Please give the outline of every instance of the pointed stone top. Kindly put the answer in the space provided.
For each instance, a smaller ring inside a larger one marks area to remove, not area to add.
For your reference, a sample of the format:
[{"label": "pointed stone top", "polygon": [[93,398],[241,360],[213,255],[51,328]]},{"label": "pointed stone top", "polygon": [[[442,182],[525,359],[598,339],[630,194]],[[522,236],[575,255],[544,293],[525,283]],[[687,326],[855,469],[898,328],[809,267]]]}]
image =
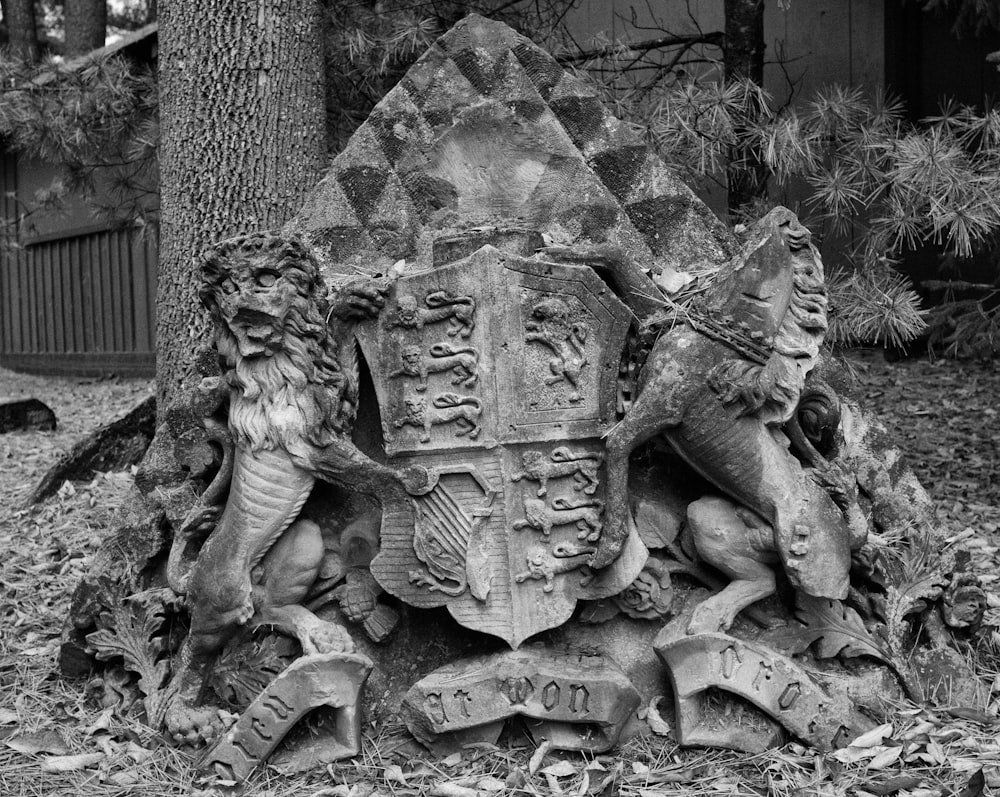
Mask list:
[{"label": "pointed stone top", "polygon": [[431,241],[439,235],[482,226],[530,227],[544,234],[548,243],[567,246],[616,245],[637,262],[657,272],[667,265],[682,272],[690,262],[723,262],[733,250],[726,228],[680,179],[647,149],[638,131],[609,114],[589,82],[564,70],[550,54],[502,23],[474,14],[465,17],[431,47],[372,111],[285,231],[301,235],[317,254],[327,279],[342,274],[384,272],[400,258],[424,268],[431,265]]}]

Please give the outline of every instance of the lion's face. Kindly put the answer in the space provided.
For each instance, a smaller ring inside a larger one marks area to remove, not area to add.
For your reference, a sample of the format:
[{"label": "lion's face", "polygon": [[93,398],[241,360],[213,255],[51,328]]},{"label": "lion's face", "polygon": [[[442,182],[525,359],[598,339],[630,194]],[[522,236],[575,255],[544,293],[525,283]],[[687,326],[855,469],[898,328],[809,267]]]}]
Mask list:
[{"label": "lion's face", "polygon": [[425,413],[426,405],[423,398],[404,398],[405,410],[405,416],[407,420],[413,421],[419,424],[423,423]]},{"label": "lion's face", "polygon": [[274,256],[260,252],[233,254],[221,279],[214,285],[213,296],[220,318],[232,333],[237,343],[240,355],[244,358],[273,355],[283,347],[287,315],[292,307],[306,299],[309,285],[303,283],[303,274],[292,261],[276,262]]},{"label": "lion's face", "polygon": [[539,528],[544,524],[546,513],[546,504],[542,499],[528,497],[524,499],[523,504],[525,517],[534,528]]},{"label": "lion's face", "polygon": [[522,460],[524,468],[530,472],[539,472],[542,468],[543,460],[542,453],[535,451],[527,451],[522,453]]},{"label": "lion's face", "polygon": [[531,315],[524,325],[529,332],[546,333],[554,335],[558,338],[564,338],[569,333],[570,323],[570,309],[564,302],[558,299],[549,297],[538,301],[531,307]]},{"label": "lion's face", "polygon": [[418,321],[418,307],[415,297],[409,296],[402,296],[398,298],[397,307],[397,313],[399,321],[405,324],[410,324]]},{"label": "lion's face", "polygon": [[421,364],[422,356],[421,349],[417,346],[405,346],[401,352],[401,359],[403,366],[411,372],[418,371]]}]

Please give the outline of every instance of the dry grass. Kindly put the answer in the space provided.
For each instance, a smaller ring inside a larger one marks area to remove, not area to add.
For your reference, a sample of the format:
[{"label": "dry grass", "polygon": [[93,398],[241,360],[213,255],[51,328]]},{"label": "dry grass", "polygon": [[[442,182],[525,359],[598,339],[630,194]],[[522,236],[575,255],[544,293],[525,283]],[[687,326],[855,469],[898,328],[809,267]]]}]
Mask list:
[{"label": "dry grass", "polygon": [[[139,723],[117,718],[86,699],[86,683],[60,680],[56,670],[59,637],[71,590],[86,568],[129,484],[129,474],[106,474],[65,489],[43,506],[27,510],[19,505],[43,470],[84,433],[124,412],[140,400],[151,387],[146,381],[90,381],[25,377],[0,370],[0,394],[32,394],[53,406],[62,423],[59,432],[0,435],[0,544],[6,552],[0,570],[0,796],[51,795],[82,797],[206,795],[220,789],[199,781],[188,755],[168,746]],[[986,794],[1000,794],[1000,744],[996,724],[979,724],[959,712],[900,705],[884,738],[837,755],[817,753],[794,743],[756,757],[722,751],[683,751],[668,737],[651,735],[629,741],[615,756],[541,755],[523,739],[501,747],[477,745],[444,760],[431,759],[397,729],[374,729],[358,759],[291,779],[266,770],[252,778],[244,793],[273,797],[367,797],[371,795],[615,795],[654,797],[662,795],[776,795],[783,797],[896,794],[906,797],[937,797],[960,792],[982,768]],[[919,442],[916,469],[942,501],[945,525],[972,548],[992,590],[997,586],[996,530],[1000,512],[983,475],[996,468],[997,448],[982,414],[1000,394],[1000,377],[988,370],[971,376],[942,366],[891,370],[866,359],[861,368],[862,389],[904,438],[929,417],[922,412],[938,412],[942,399],[927,385],[944,383],[958,415],[967,405],[982,417],[960,419],[970,430],[959,457],[935,453],[951,447],[954,423],[930,425]],[[996,715],[1000,684],[1000,641],[980,656],[987,680],[992,679],[991,712]],[[50,771],[59,764],[80,767],[66,772]],[[994,617],[1000,600],[993,592]]]}]

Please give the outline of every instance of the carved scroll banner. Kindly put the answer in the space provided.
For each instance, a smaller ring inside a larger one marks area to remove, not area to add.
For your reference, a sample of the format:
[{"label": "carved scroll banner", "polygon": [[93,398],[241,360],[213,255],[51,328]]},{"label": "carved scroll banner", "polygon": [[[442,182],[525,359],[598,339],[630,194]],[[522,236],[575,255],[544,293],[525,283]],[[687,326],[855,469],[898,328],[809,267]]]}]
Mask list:
[{"label": "carved scroll banner", "polygon": [[502,638],[514,649],[532,635],[568,621],[578,599],[599,599],[619,592],[639,574],[647,553],[635,534],[616,563],[596,573],[585,566],[601,537],[606,502],[603,435],[615,422],[616,376],[630,316],[624,305],[589,267],[556,264],[483,245],[467,257],[397,278],[378,319],[361,326],[359,336],[379,400],[385,449],[392,467],[420,465],[431,474],[427,489],[406,499],[386,499],[379,552],[370,569],[385,590],[412,605],[423,608],[445,605],[459,624]]},{"label": "carved scroll banner", "polygon": [[614,746],[628,718],[641,702],[639,694],[616,664],[605,657],[570,654],[554,654],[543,651],[518,651],[466,660],[442,667],[415,684],[403,699],[402,712],[408,728],[417,739],[436,752],[448,752],[457,733],[464,745],[475,739],[496,742],[506,719],[516,716],[525,717],[536,741],[547,740],[557,749],[603,752]]},{"label": "carved scroll banner", "polygon": [[356,755],[361,748],[359,693],[372,668],[372,662],[362,654],[329,653],[305,656],[298,659],[272,681],[213,748],[207,751],[201,761],[201,769],[213,769],[219,776],[242,782],[270,756],[281,742],[306,714],[317,709],[333,711],[333,722],[329,733],[313,739],[305,747],[298,745],[293,760],[284,761],[286,769],[303,769]]},{"label": "carved scroll banner", "polygon": [[655,650],[667,667],[673,686],[677,709],[676,735],[679,743],[686,746],[718,746],[751,751],[762,750],[780,743],[774,728],[749,729],[730,722],[717,725],[710,721],[705,709],[710,690],[721,690],[751,703],[797,737],[824,751],[841,746],[875,725],[856,709],[845,694],[825,692],[806,671],[792,660],[767,648],[720,633],[684,634],[684,622],[674,621],[664,628],[654,643]]}]

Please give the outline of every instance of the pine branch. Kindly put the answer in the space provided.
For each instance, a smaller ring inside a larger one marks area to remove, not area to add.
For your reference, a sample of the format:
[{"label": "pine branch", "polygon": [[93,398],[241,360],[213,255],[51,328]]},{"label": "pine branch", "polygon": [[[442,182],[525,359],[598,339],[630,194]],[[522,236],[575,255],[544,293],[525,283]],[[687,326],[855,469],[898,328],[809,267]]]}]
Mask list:
[{"label": "pine branch", "polygon": [[676,46],[690,47],[699,44],[705,44],[713,46],[723,46],[724,34],[719,31],[705,33],[685,35],[669,35],[638,42],[628,42],[606,45],[576,53],[557,56],[559,63],[566,65],[578,64],[597,59],[604,58],[632,57],[636,54]]}]

